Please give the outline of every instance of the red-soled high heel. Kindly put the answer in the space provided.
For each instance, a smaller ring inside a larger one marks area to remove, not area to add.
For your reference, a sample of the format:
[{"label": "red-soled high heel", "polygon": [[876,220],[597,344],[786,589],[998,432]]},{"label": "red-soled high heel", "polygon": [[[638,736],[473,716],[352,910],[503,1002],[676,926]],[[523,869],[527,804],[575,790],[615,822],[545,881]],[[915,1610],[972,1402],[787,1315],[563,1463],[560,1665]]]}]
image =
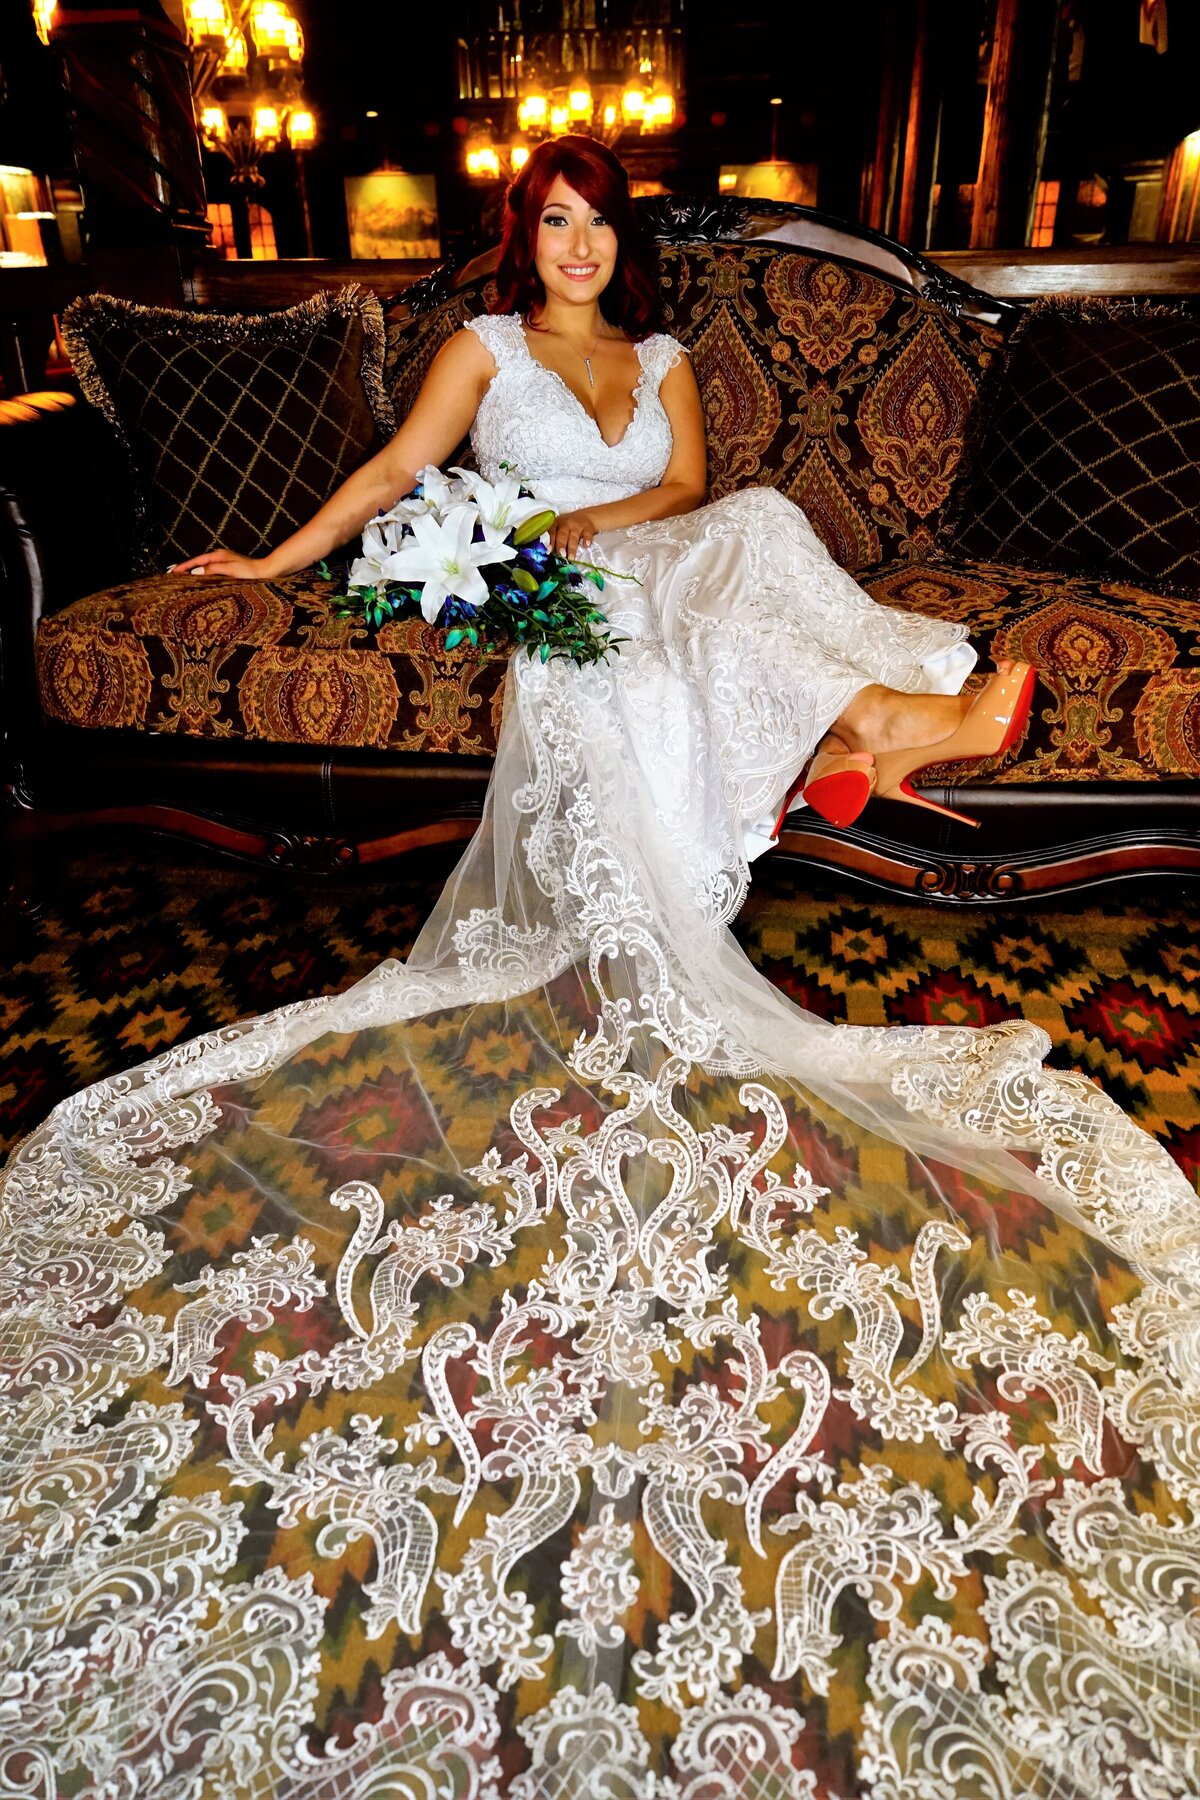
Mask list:
[{"label": "red-soled high heel", "polygon": [[875,754],[876,796],[906,802],[940,813],[967,825],[978,826],[978,820],[916,794],[911,779],[923,769],[947,761],[976,760],[999,755],[1013,746],[1028,720],[1036,677],[1031,665],[1015,662],[1010,671],[992,676],[971,705],[956,730],[940,742]]},{"label": "red-soled high heel", "polygon": [[774,828],[774,836],[778,837],[792,803],[798,794],[821,817],[840,826],[849,825],[859,816],[875,788],[876,778],[874,758],[866,752],[817,752],[785,797]]}]

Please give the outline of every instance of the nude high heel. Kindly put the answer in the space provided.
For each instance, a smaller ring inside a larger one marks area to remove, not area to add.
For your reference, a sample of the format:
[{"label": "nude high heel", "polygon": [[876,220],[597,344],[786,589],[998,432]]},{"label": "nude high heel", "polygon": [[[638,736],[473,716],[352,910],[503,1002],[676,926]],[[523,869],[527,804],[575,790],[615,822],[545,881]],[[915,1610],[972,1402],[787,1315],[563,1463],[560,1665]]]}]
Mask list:
[{"label": "nude high heel", "polygon": [[849,825],[859,816],[875,788],[876,778],[874,758],[868,753],[818,751],[813,757],[805,770],[789,790],[785,797],[774,828],[773,836],[778,837],[790,807],[797,794],[821,817],[840,826]]},{"label": "nude high heel", "polygon": [[1000,755],[1014,744],[1029,717],[1036,673],[1029,664],[1015,663],[1009,672],[993,675],[973,703],[954,732],[940,742],[875,754],[877,796],[916,805],[976,827],[981,821],[916,794],[911,778],[925,768],[948,761],[973,760]]}]

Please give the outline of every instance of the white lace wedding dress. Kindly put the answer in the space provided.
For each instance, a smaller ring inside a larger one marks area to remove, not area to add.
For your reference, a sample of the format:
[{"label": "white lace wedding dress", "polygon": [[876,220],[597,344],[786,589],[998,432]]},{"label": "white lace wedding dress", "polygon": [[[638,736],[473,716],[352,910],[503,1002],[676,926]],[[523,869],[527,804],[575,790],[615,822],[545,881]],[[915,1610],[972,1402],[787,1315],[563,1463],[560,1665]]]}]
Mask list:
[{"label": "white lace wedding dress", "polygon": [[[596,560],[639,577],[604,588],[622,654],[592,669],[515,659],[486,817],[414,949],[339,997],[306,1001],[183,1046],[64,1102],[8,1165],[0,1226],[0,1792],[32,1797],[277,1800],[799,1800],[1181,1800],[1200,1791],[1200,1210],[1179,1169],[1088,1080],[1045,1072],[1037,1028],[853,1030],[805,1015],[759,977],[728,934],[764,824],[815,739],[860,682],[957,687],[968,661],[955,629],[875,608],[828,559],[797,510],[757,489],[687,516],[600,535]],[[658,480],[670,447],[657,387],[677,347],[649,339],[632,424],[614,447],[503,317],[475,325],[498,365],[474,429],[481,468],[514,462],[559,506],[613,498]]]}]

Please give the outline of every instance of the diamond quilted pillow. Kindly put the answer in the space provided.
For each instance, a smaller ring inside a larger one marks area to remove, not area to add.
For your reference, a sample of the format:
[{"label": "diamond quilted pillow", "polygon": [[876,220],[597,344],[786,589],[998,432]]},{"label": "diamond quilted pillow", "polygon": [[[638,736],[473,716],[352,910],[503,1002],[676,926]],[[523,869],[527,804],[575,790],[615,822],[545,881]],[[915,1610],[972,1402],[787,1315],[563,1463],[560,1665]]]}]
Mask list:
[{"label": "diamond quilted pillow", "polygon": [[943,538],[958,553],[989,562],[1146,581],[1187,595],[1200,594],[1200,316],[1191,307],[1050,298],[1035,303],[1010,339],[1010,355],[981,407],[976,435]]},{"label": "diamond quilted pillow", "polygon": [[219,545],[248,556],[262,556],[311,516],[343,479],[378,449],[395,428],[382,381],[384,341],[380,302],[352,284],[335,293],[320,293],[294,307],[262,315],[201,314],[143,306],[102,294],[76,300],[63,315],[63,333],[81,388],[116,430],[130,460],[139,539],[136,551],[138,572],[148,572]]}]

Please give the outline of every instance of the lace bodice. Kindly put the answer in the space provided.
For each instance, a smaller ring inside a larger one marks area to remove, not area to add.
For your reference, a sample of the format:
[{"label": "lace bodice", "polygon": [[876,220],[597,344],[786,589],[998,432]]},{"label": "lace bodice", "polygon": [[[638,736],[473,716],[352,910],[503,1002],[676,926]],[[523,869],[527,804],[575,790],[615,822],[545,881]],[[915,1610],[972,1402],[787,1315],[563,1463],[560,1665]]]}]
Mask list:
[{"label": "lace bodice", "polygon": [[622,438],[611,446],[562,377],[539,362],[529,350],[519,315],[485,315],[467,323],[494,358],[497,370],[482,399],[471,430],[471,441],[481,473],[494,480],[502,462],[516,466],[536,496],[561,509],[622,499],[656,485],[665,474],[672,448],[672,430],[659,393],[663,377],[684,352],[682,345],[666,334],[655,334],[636,345],[641,371],[634,393],[634,413]]}]

